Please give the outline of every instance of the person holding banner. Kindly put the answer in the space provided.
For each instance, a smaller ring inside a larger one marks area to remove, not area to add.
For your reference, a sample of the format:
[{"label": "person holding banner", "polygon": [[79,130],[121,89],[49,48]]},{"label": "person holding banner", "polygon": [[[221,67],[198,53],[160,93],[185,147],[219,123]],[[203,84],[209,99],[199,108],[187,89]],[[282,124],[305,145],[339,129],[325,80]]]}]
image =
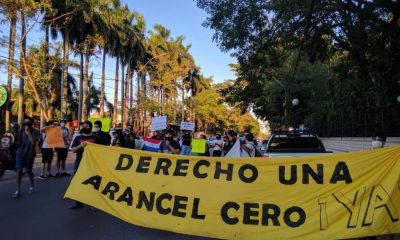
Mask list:
[{"label": "person holding banner", "polygon": [[111,143],[111,136],[106,132],[102,131],[102,122],[99,120],[98,120],[94,122],[94,135],[98,137],[100,141],[100,144],[103,145],[109,146]]},{"label": "person holding banner", "polygon": [[[72,149],[71,147],[72,152],[76,153],[76,159],[74,167],[74,172],[76,173],[78,169],[83,155],[84,149],[86,146],[88,141],[89,142],[100,144],[100,142],[99,138],[92,133],[92,123],[89,121],[84,121],[82,125],[81,134],[75,138],[72,144]],[[83,204],[80,202],[76,202],[76,203],[68,208],[73,209],[83,208]]]},{"label": "person holding banner", "polygon": [[64,142],[65,146],[64,149],[60,147],[56,148],[57,156],[57,172],[54,177],[69,176],[70,176],[70,174],[66,172],[65,163],[66,160],[68,155],[69,139],[69,131],[66,127],[67,120],[63,119],[61,120],[60,121],[60,125]]},{"label": "person holding banner", "polygon": [[180,152],[180,147],[181,149],[179,142],[173,139],[173,131],[169,129],[169,130],[166,131],[164,140],[161,142],[160,149],[159,151],[162,153],[179,154]]},{"label": "person holding banner", "polygon": [[372,147],[373,149],[377,148],[381,148],[385,146],[384,145],[386,141],[386,137],[383,133],[377,132],[379,133],[375,133],[372,138]]}]

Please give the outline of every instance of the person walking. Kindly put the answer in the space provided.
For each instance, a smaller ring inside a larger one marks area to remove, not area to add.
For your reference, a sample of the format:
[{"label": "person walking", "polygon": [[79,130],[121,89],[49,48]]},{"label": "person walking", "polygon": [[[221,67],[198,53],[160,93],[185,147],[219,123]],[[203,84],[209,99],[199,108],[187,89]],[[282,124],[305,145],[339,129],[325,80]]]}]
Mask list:
[{"label": "person walking", "polygon": [[37,151],[39,151],[39,147],[38,144],[40,136],[39,131],[33,128],[33,122],[29,119],[25,119],[24,122],[23,128],[20,130],[18,140],[16,156],[16,163],[17,175],[16,179],[17,185],[17,189],[12,196],[14,198],[20,197],[20,190],[22,174],[24,168],[29,176],[30,183],[29,194],[33,193],[34,189],[34,182],[32,169],[34,161]]},{"label": "person walking", "polygon": [[67,120],[63,119],[61,120],[60,121],[60,125],[62,133],[64,144],[65,147],[61,148],[56,148],[57,156],[57,172],[54,177],[68,176],[72,175],[66,172],[65,163],[68,155],[69,139],[69,131],[66,127]]}]

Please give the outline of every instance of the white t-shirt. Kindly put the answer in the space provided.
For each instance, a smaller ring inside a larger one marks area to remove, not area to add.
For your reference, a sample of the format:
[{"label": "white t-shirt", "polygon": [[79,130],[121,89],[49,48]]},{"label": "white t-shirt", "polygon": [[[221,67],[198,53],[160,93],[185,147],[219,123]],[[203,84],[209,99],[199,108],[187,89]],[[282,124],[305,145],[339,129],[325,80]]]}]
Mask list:
[{"label": "white t-shirt", "polygon": [[[221,138],[220,140],[216,139],[214,140],[210,143],[214,146],[213,150],[216,151],[220,151],[223,147],[224,142]],[[221,146],[216,145],[218,144]]]},{"label": "white t-shirt", "polygon": [[248,149],[249,147],[249,151],[248,151],[241,149],[242,150],[241,153],[241,157],[255,157],[255,149],[253,144],[251,143],[246,143],[245,145]]}]

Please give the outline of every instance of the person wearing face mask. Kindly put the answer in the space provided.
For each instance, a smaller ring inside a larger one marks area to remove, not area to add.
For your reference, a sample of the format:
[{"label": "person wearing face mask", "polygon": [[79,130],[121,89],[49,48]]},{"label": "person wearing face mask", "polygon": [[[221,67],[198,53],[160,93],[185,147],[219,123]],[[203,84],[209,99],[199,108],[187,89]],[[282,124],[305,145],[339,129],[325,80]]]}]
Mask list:
[{"label": "person wearing face mask", "polygon": [[19,132],[18,142],[17,145],[16,159],[17,179],[16,177],[17,184],[17,188],[16,192],[11,196],[14,198],[18,198],[20,195],[20,189],[22,174],[22,170],[25,169],[29,176],[30,181],[31,185],[29,189],[29,193],[33,193],[34,189],[34,184],[32,168],[37,151],[39,151],[39,144],[38,146],[40,136],[39,131],[33,128],[32,121],[29,119],[25,119],[23,127]]},{"label": "person wearing face mask", "polygon": [[60,125],[62,132],[63,139],[65,147],[63,148],[56,148],[57,156],[57,163],[56,168],[57,166],[57,172],[55,175],[55,177],[67,176],[70,176],[70,174],[66,172],[65,166],[65,162],[68,155],[69,139],[69,132],[67,128],[66,127],[67,120],[63,119],[61,120],[60,121]]},{"label": "person wearing face mask", "polygon": [[103,131],[102,130],[102,122],[98,120],[94,122],[94,130],[93,134],[99,138],[101,146],[102,145],[104,145],[109,146],[111,143],[111,136],[107,133]]},{"label": "person wearing face mask", "polygon": [[379,133],[375,133],[372,138],[372,147],[373,149],[380,148],[384,147],[384,145],[386,141],[386,137],[383,133],[377,132]]},{"label": "person wearing face mask", "polygon": [[[76,153],[76,159],[74,167],[74,172],[76,173],[79,167],[84,151],[85,147],[87,146],[87,142],[90,142],[100,144],[101,142],[99,138],[92,133],[92,123],[89,121],[83,121],[81,131],[81,135],[75,137],[72,144],[71,148],[72,152]],[[68,208],[73,209],[83,208],[83,204],[80,202],[74,202],[76,203]]]},{"label": "person wearing face mask", "polygon": [[179,142],[173,139],[173,131],[171,130],[167,130],[165,134],[165,137],[163,141],[161,142],[160,147],[160,152],[165,153],[175,154],[179,154],[180,152],[180,147],[181,149]]}]

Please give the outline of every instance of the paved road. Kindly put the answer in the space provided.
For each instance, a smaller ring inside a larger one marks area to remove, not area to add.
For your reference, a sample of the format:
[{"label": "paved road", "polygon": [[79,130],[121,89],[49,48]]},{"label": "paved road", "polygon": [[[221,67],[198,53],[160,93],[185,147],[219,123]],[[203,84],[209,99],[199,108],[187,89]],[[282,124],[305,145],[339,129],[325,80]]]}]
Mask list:
[{"label": "paved road", "polygon": [[[81,209],[69,210],[67,206],[71,205],[72,201],[62,199],[70,181],[70,177],[54,178],[46,180],[40,180],[35,177],[36,191],[31,195],[28,194],[29,182],[27,178],[22,182],[21,192],[23,193],[19,199],[12,199],[11,196],[15,189],[15,172],[7,171],[5,175],[0,180],[0,239],[3,240],[37,239],[42,240],[78,240],[83,239],[87,240],[92,239],[100,240],[119,239],[135,239],[152,240],[156,239],[185,240],[191,240],[210,239],[179,234],[136,226],[127,223],[101,211],[93,212],[88,206]],[[35,175],[39,177],[39,159],[37,159],[35,165]],[[71,152],[68,162],[68,168],[72,169],[73,155]]]}]

